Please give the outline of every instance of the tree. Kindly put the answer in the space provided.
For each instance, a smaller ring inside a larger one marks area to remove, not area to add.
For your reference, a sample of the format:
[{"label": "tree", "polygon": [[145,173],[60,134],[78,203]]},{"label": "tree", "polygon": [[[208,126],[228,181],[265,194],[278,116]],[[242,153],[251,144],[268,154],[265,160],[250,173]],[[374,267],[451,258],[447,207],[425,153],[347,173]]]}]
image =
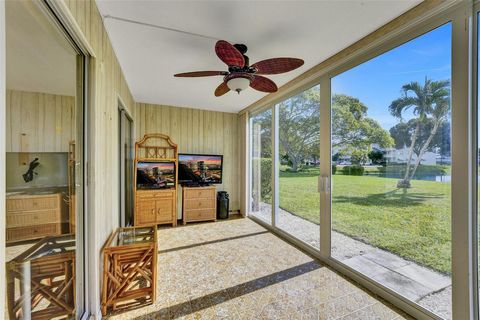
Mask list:
[{"label": "tree", "polygon": [[393,140],[390,136],[389,132],[382,128],[378,122],[371,118],[367,117],[367,106],[365,105],[356,98],[342,94],[335,94],[332,99],[332,150],[342,156],[348,155],[351,159],[351,163],[360,164],[368,159],[368,154],[371,150],[372,145],[376,144],[383,149],[393,145]]},{"label": "tree", "polygon": [[444,158],[447,157],[451,156],[451,131],[450,122],[446,121],[444,121],[441,125],[439,131],[435,136],[433,141],[441,157],[440,162],[441,160],[441,164],[443,164]]},{"label": "tree", "polygon": [[291,162],[292,171],[297,171],[302,163],[307,159],[312,159],[314,160],[319,158],[319,147],[316,151],[314,146],[319,146],[319,132],[320,127],[319,108],[319,87],[316,86],[282,102],[278,105],[279,115],[279,142],[280,154]]},{"label": "tree", "polygon": [[[450,108],[450,92],[449,88],[450,82],[447,80],[433,81],[426,77],[423,86],[417,82],[412,82],[402,86],[402,90],[403,96],[393,101],[389,107],[390,114],[403,121],[403,115],[406,111],[411,109],[416,119],[414,131],[411,134],[409,151],[404,178],[397,183],[397,187],[402,188],[408,188],[411,186],[410,181],[414,175],[421,161],[422,157],[429,147],[432,140],[440,126],[445,120],[449,114]],[[411,165],[413,154],[417,145],[417,140],[421,135],[422,125],[425,125],[428,121],[432,121],[433,126],[424,142],[419,144],[421,146],[418,152],[417,158],[413,167]]]},{"label": "tree", "polygon": [[387,153],[384,151],[374,149],[368,153],[368,157],[372,162],[372,164],[381,165],[385,165],[386,163],[385,154]]},{"label": "tree", "polygon": [[[415,118],[405,122],[400,122],[389,130],[391,135],[394,140],[394,144],[395,148],[400,149],[404,148],[406,146],[411,146],[411,140],[412,136],[415,131],[419,119]],[[440,126],[427,149],[427,151],[438,151],[443,157],[450,155],[450,126],[449,122],[443,121]],[[434,122],[431,118],[427,118],[422,122],[420,124],[420,130],[413,149],[414,154],[419,157],[422,146],[424,145],[431,133],[434,126]]]},{"label": "tree", "polygon": [[271,130],[272,126],[272,113],[270,109],[257,115],[253,119],[252,128],[251,128],[254,139],[260,148],[260,158],[271,158],[272,156],[271,140],[272,132]]},{"label": "tree", "polygon": [[308,156],[312,161],[313,163],[317,163],[318,160],[319,162],[320,152],[319,154],[320,146],[320,141],[318,138],[315,142],[311,143],[307,152]]}]

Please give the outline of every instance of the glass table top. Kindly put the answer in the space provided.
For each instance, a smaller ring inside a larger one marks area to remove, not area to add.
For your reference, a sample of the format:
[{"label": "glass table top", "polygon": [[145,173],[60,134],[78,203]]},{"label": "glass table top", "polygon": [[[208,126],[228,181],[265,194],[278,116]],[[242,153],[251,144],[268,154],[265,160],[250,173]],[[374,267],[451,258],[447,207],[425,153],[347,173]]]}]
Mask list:
[{"label": "glass table top", "polygon": [[155,232],[154,227],[132,227],[128,228],[118,228],[109,246],[110,247],[127,245],[136,244],[148,243],[154,241],[154,236]]}]

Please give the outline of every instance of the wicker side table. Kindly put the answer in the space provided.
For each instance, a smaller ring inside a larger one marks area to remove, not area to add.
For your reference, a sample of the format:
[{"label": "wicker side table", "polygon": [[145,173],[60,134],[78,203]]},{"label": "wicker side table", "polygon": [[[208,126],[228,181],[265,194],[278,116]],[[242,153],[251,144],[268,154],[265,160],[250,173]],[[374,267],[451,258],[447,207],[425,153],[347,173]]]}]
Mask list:
[{"label": "wicker side table", "polygon": [[157,263],[157,230],[155,225],[150,227],[135,227],[119,228],[109,237],[103,249],[104,263],[102,291],[102,314],[105,315],[110,311],[117,311],[147,304],[153,303],[156,299]]},{"label": "wicker side table", "polygon": [[62,236],[46,237],[29,249],[7,263],[7,294],[8,310],[10,319],[23,319],[27,318],[36,319],[69,318],[75,317],[75,235],[64,235]]}]

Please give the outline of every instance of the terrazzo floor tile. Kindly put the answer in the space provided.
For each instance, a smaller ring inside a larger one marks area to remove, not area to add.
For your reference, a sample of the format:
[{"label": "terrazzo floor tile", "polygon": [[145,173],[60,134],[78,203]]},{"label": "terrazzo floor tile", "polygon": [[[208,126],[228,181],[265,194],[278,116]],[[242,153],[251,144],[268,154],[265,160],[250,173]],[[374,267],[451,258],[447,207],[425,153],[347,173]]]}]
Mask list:
[{"label": "terrazzo floor tile", "polygon": [[287,243],[270,233],[250,219],[231,219],[223,222],[193,224],[175,228],[160,228],[158,235],[159,241],[157,301],[151,305],[118,314],[113,314],[108,317],[115,320],[130,319],[277,319],[367,319],[401,319],[401,314],[394,308]]},{"label": "terrazzo floor tile", "polygon": [[[333,257],[352,268],[361,272],[393,290],[405,295],[410,299],[415,299],[416,303],[445,319],[452,319],[451,305],[452,301],[451,288],[451,278],[444,275],[434,270],[423,267],[413,261],[407,260],[392,253],[343,234],[332,230],[331,235],[331,252]],[[319,225],[279,208],[276,226],[285,232],[318,249],[320,241]],[[271,220],[272,205],[265,203],[261,203],[258,211],[250,213],[256,218],[265,221]],[[411,287],[417,288],[412,292]],[[390,280],[383,281],[386,277]]]},{"label": "terrazzo floor tile", "polygon": [[377,303],[366,307],[353,312],[339,319],[342,320],[353,320],[357,319],[368,320],[376,320],[401,319],[400,314],[390,309],[385,308],[381,305]]}]

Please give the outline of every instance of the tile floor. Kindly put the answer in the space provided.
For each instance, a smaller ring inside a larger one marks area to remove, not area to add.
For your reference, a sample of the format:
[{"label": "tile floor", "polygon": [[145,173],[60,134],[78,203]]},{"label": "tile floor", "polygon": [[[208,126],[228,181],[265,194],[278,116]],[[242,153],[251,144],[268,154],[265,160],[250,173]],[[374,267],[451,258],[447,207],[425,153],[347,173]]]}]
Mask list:
[{"label": "tile floor", "polygon": [[243,218],[211,223],[203,223],[174,228],[163,228],[159,230],[159,246],[157,300],[154,304],[141,308],[110,316],[110,319],[364,319],[412,319],[380,299],[362,289],[269,232],[251,220]]},{"label": "tile floor", "polygon": [[[445,319],[452,319],[451,309],[452,305],[451,284],[451,278],[438,272],[406,259],[338,232],[332,230],[332,257],[379,282]],[[319,225],[288,212],[280,208],[278,213],[277,226],[284,231],[305,242],[315,248],[319,248],[320,240]],[[271,219],[271,205],[262,202],[259,211],[253,213],[254,216],[268,223]]]}]

